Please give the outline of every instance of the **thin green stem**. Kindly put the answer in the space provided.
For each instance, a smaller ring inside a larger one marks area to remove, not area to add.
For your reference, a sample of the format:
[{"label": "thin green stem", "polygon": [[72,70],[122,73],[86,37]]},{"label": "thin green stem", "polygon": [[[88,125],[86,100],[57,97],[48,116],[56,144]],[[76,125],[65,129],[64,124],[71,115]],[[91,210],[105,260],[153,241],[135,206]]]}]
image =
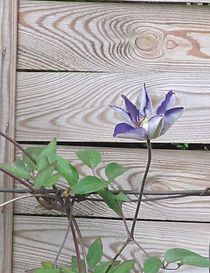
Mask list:
[{"label": "thin green stem", "polygon": [[143,177],[141,186],[138,199],[137,205],[134,218],[133,221],[131,231],[131,238],[135,237],[134,236],[135,228],[137,222],[138,216],[142,201],[143,194],[146,182],[147,177],[149,170],[151,162],[151,143],[149,139],[147,141],[147,146],[148,156],[146,169]]}]

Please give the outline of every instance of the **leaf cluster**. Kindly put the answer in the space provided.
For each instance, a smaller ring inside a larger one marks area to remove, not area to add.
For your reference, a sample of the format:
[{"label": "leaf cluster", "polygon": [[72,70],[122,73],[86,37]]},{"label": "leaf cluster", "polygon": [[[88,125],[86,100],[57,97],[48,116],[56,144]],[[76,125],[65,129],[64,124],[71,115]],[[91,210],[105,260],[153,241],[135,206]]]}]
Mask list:
[{"label": "leaf cluster", "polygon": [[[103,253],[103,246],[101,241],[102,240],[98,238],[92,243],[88,249],[87,254],[87,259],[88,269],[93,273],[105,273],[110,266],[111,268],[108,273],[130,273],[130,272],[134,266],[134,261],[129,260],[124,262],[117,262],[112,266],[111,262],[109,261],[102,261]],[[48,261],[42,263],[42,267],[35,270],[34,273],[78,273],[79,271],[77,258],[73,255],[70,268],[59,267],[59,268],[55,267],[54,264]],[[82,266],[82,273],[85,273],[85,264],[84,260],[80,260],[80,262]]]},{"label": "leaf cluster", "polygon": [[183,265],[189,265],[193,266],[206,268],[210,268],[210,261],[206,258],[198,254],[187,249],[179,248],[173,248],[165,251],[164,256],[164,258],[162,259],[156,256],[154,256],[147,258],[144,262],[144,273],[156,273],[160,272],[160,269],[172,269],[173,267],[170,268],[168,267],[175,263],[177,267],[174,269],[177,269]]},{"label": "leaf cluster", "polygon": [[30,183],[34,188],[35,192],[44,192],[40,189],[53,189],[53,187],[59,185],[60,180],[65,180],[67,184],[65,188],[66,192],[76,197],[80,200],[82,200],[81,196],[84,197],[96,193],[100,195],[107,205],[119,215],[122,213],[122,202],[128,201],[127,196],[121,192],[118,194],[113,194],[108,188],[115,179],[127,171],[127,169],[115,162],[111,162],[105,166],[105,172],[106,178],[103,178],[96,174],[95,169],[98,167],[102,160],[101,153],[95,149],[89,149],[78,151],[77,156],[80,161],[92,170],[92,175],[81,176],[75,165],[69,160],[57,154],[57,142],[55,138],[45,147],[30,147],[25,149],[25,151],[20,158],[16,159],[15,164],[0,164],[1,169],[6,171],[15,177]]}]

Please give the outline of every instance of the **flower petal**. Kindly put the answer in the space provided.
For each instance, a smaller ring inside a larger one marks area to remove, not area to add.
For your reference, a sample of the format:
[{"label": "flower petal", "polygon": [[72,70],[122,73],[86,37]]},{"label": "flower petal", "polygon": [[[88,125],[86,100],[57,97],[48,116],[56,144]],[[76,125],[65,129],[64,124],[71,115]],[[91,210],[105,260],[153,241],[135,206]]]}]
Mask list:
[{"label": "flower petal", "polygon": [[184,110],[184,108],[182,107],[175,107],[177,108],[173,108],[166,111],[165,114],[164,118],[163,127],[161,133],[162,136],[173,124],[182,114]]},{"label": "flower petal", "polygon": [[144,88],[143,88],[141,100],[140,105],[140,113],[142,116],[146,116],[151,117],[153,112],[153,108],[151,99],[148,93],[147,94],[146,86],[144,83]]},{"label": "flower petal", "polygon": [[114,134],[113,135],[114,137],[127,138],[135,139],[140,140],[145,140],[146,138],[146,130],[143,128],[134,128],[131,126],[125,123],[119,123],[121,124],[117,124],[114,130]]},{"label": "flower petal", "polygon": [[160,136],[163,125],[163,116],[155,116],[151,118],[148,123],[147,137],[150,139],[152,139],[156,138]]},{"label": "flower petal", "polygon": [[163,114],[169,109],[172,107],[175,99],[175,93],[173,91],[169,91],[166,95],[163,101],[162,101],[157,109],[157,115],[159,115]]},{"label": "flower petal", "polygon": [[129,113],[127,112],[123,109],[117,106],[114,106],[110,105],[111,108],[122,117],[125,121],[131,125],[133,125],[132,119]]},{"label": "flower petal", "polygon": [[139,111],[136,107],[126,96],[122,95],[120,96],[124,99],[127,112],[129,113],[134,123],[135,122],[139,120]]}]

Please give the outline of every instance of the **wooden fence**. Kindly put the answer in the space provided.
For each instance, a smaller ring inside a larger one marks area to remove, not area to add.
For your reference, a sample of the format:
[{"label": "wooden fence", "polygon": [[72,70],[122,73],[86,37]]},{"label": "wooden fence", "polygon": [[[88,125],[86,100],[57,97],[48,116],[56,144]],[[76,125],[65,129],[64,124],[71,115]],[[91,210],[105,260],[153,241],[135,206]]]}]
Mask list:
[{"label": "wooden fence", "polygon": [[[163,143],[187,143],[210,144],[210,5],[186,5],[183,0],[159,1],[137,3],[115,2],[103,3],[24,0],[0,0],[0,53],[1,92],[0,109],[0,120],[1,130],[6,131],[24,145],[43,144],[56,136],[59,142],[59,152],[85,170],[76,159],[75,152],[83,146],[100,146],[104,156],[104,162],[117,161],[130,168],[128,174],[117,181],[117,186],[138,191],[145,166],[146,152],[135,144],[132,149],[123,139],[113,139],[112,132],[117,119],[108,104],[121,104],[120,93],[125,94],[134,99],[139,93],[144,81],[155,99],[162,97],[167,90],[172,89],[176,92],[178,103],[186,108],[184,115],[166,135],[155,141]],[[32,200],[26,199],[15,204],[13,217],[13,207],[7,207],[0,216],[0,272],[5,273],[22,273],[39,265],[42,259],[54,259],[65,232],[66,219],[61,215],[43,210]],[[182,246],[199,252],[204,255],[208,255],[210,236],[210,197],[188,197],[186,198],[144,203],[137,227],[137,238],[150,253],[160,253],[169,247]],[[210,155],[208,151],[200,150],[181,150],[155,149],[147,189],[156,191],[203,189],[210,186]],[[102,203],[89,201],[76,207],[76,213],[86,245],[90,244],[95,236],[103,237],[107,257],[113,254],[126,238],[126,233],[117,216]],[[1,139],[0,144],[1,152],[0,161],[13,161],[15,150]],[[73,244],[69,241],[61,257],[61,261],[66,265],[73,252]],[[185,267],[178,272],[193,273],[208,273],[208,269]],[[135,204],[131,203],[124,206],[126,218],[130,219],[134,215]],[[141,254],[134,247],[132,251],[128,248],[125,256],[141,260]],[[0,186],[12,187],[12,182],[1,176]],[[0,201],[12,197],[0,194]],[[210,1],[196,1],[191,2],[209,3]],[[103,173],[103,168],[98,171]]]}]

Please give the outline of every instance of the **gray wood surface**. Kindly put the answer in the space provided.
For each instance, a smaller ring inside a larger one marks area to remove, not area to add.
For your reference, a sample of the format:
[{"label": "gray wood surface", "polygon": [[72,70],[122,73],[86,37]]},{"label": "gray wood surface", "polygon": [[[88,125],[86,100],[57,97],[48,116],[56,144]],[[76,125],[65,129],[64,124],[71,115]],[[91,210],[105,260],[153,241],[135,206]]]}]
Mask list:
[{"label": "gray wood surface", "polygon": [[[44,1],[20,0],[18,43],[18,69],[31,72],[18,72],[17,90],[16,133],[18,141],[48,141],[56,135],[59,141],[88,143],[101,142],[122,142],[122,139],[113,139],[112,134],[115,123],[119,121],[108,105],[111,104],[122,105],[120,94],[128,95],[134,102],[145,81],[156,103],[168,90],[173,89],[177,95],[177,103],[184,106],[186,110],[183,116],[159,142],[210,143],[209,107],[210,103],[210,80],[209,76],[210,66],[210,10],[209,6],[185,5],[177,4],[172,0],[168,4],[134,3],[77,3],[57,1]],[[210,234],[209,213],[209,197],[187,197],[189,198],[151,202],[143,204],[136,231],[136,238],[150,254],[160,254],[168,247],[185,247],[207,256]],[[63,239],[67,223],[65,218],[58,215],[54,212],[45,212],[31,198],[16,202],[15,209],[13,256],[13,273],[20,273],[38,266],[41,260],[53,260]],[[154,158],[146,189],[156,191],[202,189],[209,186],[209,151],[182,151],[154,150]],[[75,215],[80,217],[79,221],[85,244],[89,245],[96,237],[101,236],[104,242],[105,258],[112,256],[126,239],[126,233],[121,221],[102,203],[87,202],[75,207]],[[104,162],[118,161],[131,169],[124,177],[117,180],[114,188],[120,188],[138,190],[145,165],[146,151],[141,149],[103,148]],[[59,153],[72,160],[85,174],[87,170],[76,158],[74,153],[79,147],[59,146]],[[70,237],[61,256],[61,263],[68,265],[74,250]],[[126,249],[121,258],[134,258],[138,265],[143,255],[132,245]],[[190,267],[183,267],[178,272],[185,273],[208,273],[208,269],[201,269]],[[124,205],[125,217],[132,218],[135,208],[135,204]],[[104,176],[104,167],[102,164],[96,172]]]},{"label": "gray wood surface", "polygon": [[200,71],[209,71],[210,65],[210,50],[209,46],[210,38],[210,14],[208,6],[192,6],[173,4],[147,4],[141,3],[137,4],[121,3],[78,3],[55,1],[42,1],[20,0],[19,27],[19,49],[18,68],[34,70],[54,70],[116,72],[138,72],[140,77],[143,72],[151,73],[152,71],[163,72],[175,72],[179,75],[184,71],[193,71],[196,77]]},{"label": "gray wood surface", "polygon": [[[65,233],[67,222],[65,218],[60,217],[16,216],[14,228],[14,269],[13,273],[23,273],[25,269],[30,269],[39,266],[42,259],[49,260],[54,260]],[[210,224],[199,223],[159,222],[147,221],[138,223],[136,230],[136,238],[150,255],[155,255],[163,253],[167,248],[176,247],[185,247],[198,252],[202,255],[208,255],[208,248],[210,233]],[[102,237],[104,248],[105,258],[113,257],[116,252],[122,245],[126,239],[126,232],[122,222],[117,220],[89,219],[78,219],[85,245],[87,246],[94,241],[95,237]],[[144,256],[132,243],[123,253],[121,259],[132,258],[139,264]],[[73,244],[71,237],[69,237],[60,260],[62,264],[68,265],[70,260],[71,255],[74,255]],[[208,273],[208,269],[186,266],[177,271],[180,273]],[[132,223],[128,222],[129,226]]]},{"label": "gray wood surface", "polygon": [[[15,101],[16,79],[16,58],[17,18],[17,0],[0,0],[0,130],[9,134],[14,138],[15,124]],[[13,206],[9,206],[0,211],[0,273],[11,273],[12,267],[12,240],[13,218]],[[14,161],[14,147],[7,143],[0,136],[0,163],[5,161],[10,162]],[[0,187],[12,187],[13,181],[0,174]],[[13,196],[10,194],[4,194],[0,193],[0,203],[7,199],[9,199]]]},{"label": "gray wood surface", "polygon": [[183,115],[165,135],[155,140],[156,142],[201,143],[210,143],[210,121],[209,117],[210,113],[210,81],[209,72],[200,72],[197,78],[194,73],[187,70],[183,73],[163,73],[159,74],[154,71],[150,74],[128,73],[130,74],[116,73],[68,73],[18,72],[16,126],[16,133],[18,141],[33,141],[50,140],[57,135],[59,141],[80,142],[133,142],[136,140],[113,138],[114,125],[122,121],[108,105],[118,105],[124,107],[120,94],[125,94],[135,103],[142,90],[143,83],[146,82],[150,93],[155,103],[164,98],[165,94],[171,89],[175,91],[176,95],[176,104],[186,107]]}]

